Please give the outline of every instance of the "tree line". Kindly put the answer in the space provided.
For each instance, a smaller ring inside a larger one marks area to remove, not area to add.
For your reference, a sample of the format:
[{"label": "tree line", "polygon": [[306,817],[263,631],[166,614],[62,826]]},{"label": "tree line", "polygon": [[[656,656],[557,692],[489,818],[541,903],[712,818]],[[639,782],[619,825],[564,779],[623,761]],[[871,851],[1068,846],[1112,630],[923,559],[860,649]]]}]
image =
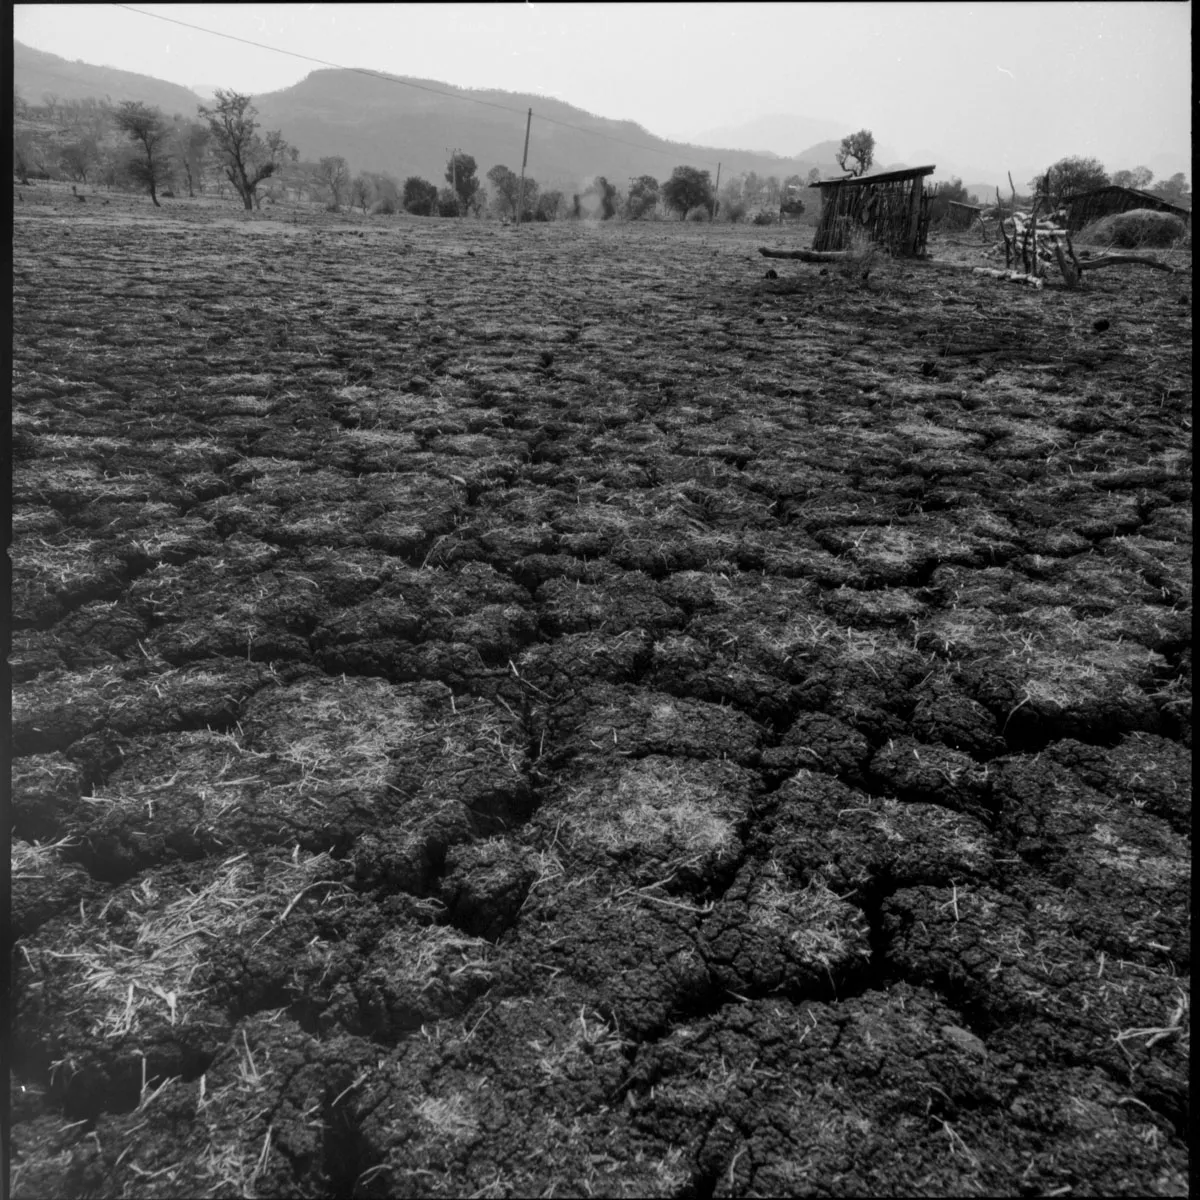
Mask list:
[{"label": "tree line", "polygon": [[[41,107],[28,104],[14,87],[13,169],[16,179],[27,185],[31,178],[63,177],[86,184],[136,188],[148,194],[153,204],[184,190],[190,198],[213,190],[230,191],[249,210],[289,189],[300,199],[322,199],[332,211],[347,205],[377,212],[452,217],[492,215],[521,220],[554,220],[569,216],[642,217],[654,210],[663,194],[669,199],[675,193],[648,175],[633,180],[625,197],[604,176],[597,176],[581,192],[568,196],[560,190],[541,188],[532,176],[523,180],[501,163],[486,173],[494,190],[489,198],[473,156],[456,149],[446,163],[442,185],[413,175],[401,183],[387,172],[352,171],[344,157],[335,155],[306,162],[279,130],[263,131],[249,95],[218,89],[211,104],[198,106],[196,119],[167,118],[159,108],[128,100],[115,106],[106,100],[66,101],[48,92]],[[55,127],[52,136],[36,136],[34,123]]]},{"label": "tree line", "polygon": [[[141,102],[63,101],[47,93],[42,110],[33,109],[14,88],[14,174],[26,184],[31,176],[48,177],[51,165],[71,179],[115,186],[130,185],[146,192],[154,203],[185,188],[190,197],[207,192],[215,174],[218,191],[230,189],[248,211],[289,188],[300,198],[322,198],[334,212],[346,205],[376,212],[451,217],[490,215],[510,221],[551,221],[570,218],[641,220],[658,216],[739,221],[754,209],[757,221],[805,211],[801,190],[820,176],[815,168],[804,180],[798,175],[761,177],[752,171],[727,179],[718,196],[710,172],[684,164],[663,182],[648,174],[630,180],[626,189],[598,174],[577,193],[542,187],[532,176],[521,177],[502,163],[486,172],[492,192],[483,187],[475,157],[456,149],[447,162],[441,184],[413,175],[401,182],[385,172],[352,172],[345,158],[336,155],[305,162],[278,130],[262,132],[250,96],[218,89],[212,104],[198,106],[196,119],[166,118],[160,110]],[[871,166],[875,139],[865,129],[844,139],[838,161],[853,175]],[[49,150],[18,119],[41,116],[71,135]]]},{"label": "tree line", "polygon": [[[67,102],[48,92],[40,109],[26,103],[14,87],[14,175],[22,182],[56,172],[77,182],[136,187],[158,204],[160,195],[205,193],[215,181],[218,192],[230,192],[249,210],[290,190],[298,199],[323,200],[332,211],[347,205],[377,212],[449,217],[490,215],[512,221],[550,221],[572,218],[641,220],[661,215],[689,219],[754,220],[761,223],[805,212],[805,189],[821,177],[815,167],[807,176],[763,177],[752,171],[726,179],[718,194],[709,171],[679,165],[663,183],[648,174],[630,180],[625,189],[599,174],[576,194],[545,187],[499,163],[485,173],[492,192],[483,187],[475,157],[456,149],[449,157],[441,184],[413,175],[402,182],[385,172],[352,172],[345,158],[333,155],[309,163],[279,130],[262,131],[250,96],[218,89],[211,105],[199,105],[195,119],[168,118],[158,109],[140,102],[110,103],[92,98]],[[1054,204],[1068,195],[1111,184],[1147,191],[1174,204],[1190,205],[1190,189],[1182,172],[1156,183],[1144,165],[1110,173],[1094,158],[1066,157],[1029,184],[1034,195],[1048,184]],[[848,178],[864,175],[874,163],[875,141],[870,130],[863,129],[845,136],[835,157]],[[935,184],[932,219],[941,219],[952,201],[973,202],[960,178]],[[31,125],[36,117],[57,127],[53,146],[35,137]]]},{"label": "tree line", "polygon": [[1068,156],[1051,165],[1043,175],[1029,182],[1030,190],[1035,196],[1049,187],[1048,198],[1057,204],[1069,196],[1087,192],[1111,185],[1142,191],[1181,207],[1190,207],[1190,187],[1183,172],[1177,172],[1167,179],[1154,182],[1153,172],[1145,166],[1138,166],[1109,173],[1100,161],[1094,158],[1078,156]]},{"label": "tree line", "polygon": [[[631,180],[626,190],[599,174],[576,193],[544,188],[532,176],[521,177],[502,163],[485,173],[492,190],[489,196],[472,155],[456,149],[447,161],[441,185],[415,175],[401,182],[385,172],[352,172],[344,157],[333,155],[306,162],[278,129],[263,131],[250,96],[218,88],[211,104],[198,106],[196,119],[167,118],[161,110],[143,102],[63,101],[48,93],[40,110],[26,103],[14,88],[13,174],[22,183],[56,173],[77,182],[132,187],[147,193],[154,205],[184,189],[190,198],[216,189],[231,192],[248,211],[290,187],[299,197],[322,198],[333,211],[347,205],[369,211],[447,217],[491,215],[513,221],[549,221],[571,218],[639,220],[665,212],[683,218],[701,212],[711,217],[719,207],[709,172],[682,165],[664,182],[646,174]],[[760,183],[752,171],[737,184],[750,201],[774,201],[797,177],[780,182],[773,177]],[[51,144],[36,138],[31,126],[38,119],[55,125],[60,136]]]},{"label": "tree line", "polygon": [[[17,179],[50,178],[55,172],[82,183],[104,184],[110,187],[133,186],[146,191],[157,206],[161,195],[174,195],[174,188],[185,189],[190,196],[205,192],[216,177],[218,190],[230,188],[248,210],[259,202],[261,184],[281,175],[286,166],[310,168],[278,130],[262,132],[249,96],[218,90],[212,105],[198,105],[197,119],[167,118],[160,109],[135,100],[113,105],[106,100],[58,101],[54,95],[44,96],[45,106],[39,109],[25,103],[14,88],[13,170]],[[37,137],[32,125],[38,120],[55,125],[55,137]]]}]

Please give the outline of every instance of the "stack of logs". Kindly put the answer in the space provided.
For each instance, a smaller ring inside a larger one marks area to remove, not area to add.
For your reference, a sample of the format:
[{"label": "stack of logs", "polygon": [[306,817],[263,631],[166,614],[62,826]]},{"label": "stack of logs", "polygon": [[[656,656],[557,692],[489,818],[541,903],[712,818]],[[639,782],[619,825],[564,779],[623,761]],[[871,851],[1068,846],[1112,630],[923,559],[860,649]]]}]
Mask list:
[{"label": "stack of logs", "polygon": [[[978,272],[1026,283],[1038,288],[1043,286],[1047,266],[1057,264],[1069,286],[1075,286],[1081,277],[1082,267],[1075,254],[1066,225],[1066,214],[1061,210],[1039,217],[1035,208],[1028,212],[1017,211],[1006,217],[997,212],[1006,266],[1005,272],[980,267]],[[998,244],[990,253],[996,257],[1002,252]]]},{"label": "stack of logs", "polygon": [[[1081,287],[1085,271],[1116,265],[1138,264],[1172,272],[1172,267],[1153,258],[1131,255],[1106,255],[1099,257],[1077,257],[1067,226],[1067,213],[1061,209],[1039,216],[1036,201],[1031,211],[1014,211],[1006,218],[998,204],[993,213],[998,219],[1007,269],[975,268],[976,273],[1028,284],[1038,289],[1044,287],[1046,266],[1057,264],[1068,287]],[[1001,248],[997,245],[991,253],[998,256]]]}]

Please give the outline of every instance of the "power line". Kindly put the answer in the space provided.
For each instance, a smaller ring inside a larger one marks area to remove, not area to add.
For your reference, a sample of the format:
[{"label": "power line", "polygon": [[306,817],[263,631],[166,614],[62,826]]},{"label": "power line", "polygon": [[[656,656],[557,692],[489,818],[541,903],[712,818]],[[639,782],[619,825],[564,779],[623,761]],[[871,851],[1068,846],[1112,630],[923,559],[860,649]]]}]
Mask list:
[{"label": "power line", "polygon": [[124,4],[113,4],[136,14],[174,24],[217,37],[237,42],[334,69],[350,71],[393,83],[453,99],[459,99],[513,113],[520,114],[520,110],[509,106],[486,101],[473,97],[459,96],[364,68],[349,67],[248,39],[209,29],[168,17],[143,11]]},{"label": "power line", "polygon": [[[674,153],[648,146],[633,143],[615,136],[577,126],[535,113],[535,118],[545,122],[608,140],[622,145],[667,157],[676,157]],[[697,160],[701,162],[708,161],[709,166],[717,165],[707,160]]]},{"label": "power line", "polygon": [[[140,10],[126,4],[113,5],[139,15],[178,25],[186,28],[333,69],[353,72],[372,78],[452,99],[459,100],[521,115],[521,110],[508,105],[483,100],[476,97],[448,92],[365,68],[347,67],[329,61],[237,36],[209,29],[173,18]],[[536,119],[584,134],[664,157],[678,157],[673,153],[650,146],[636,143],[595,130],[589,129],[535,113]]]}]

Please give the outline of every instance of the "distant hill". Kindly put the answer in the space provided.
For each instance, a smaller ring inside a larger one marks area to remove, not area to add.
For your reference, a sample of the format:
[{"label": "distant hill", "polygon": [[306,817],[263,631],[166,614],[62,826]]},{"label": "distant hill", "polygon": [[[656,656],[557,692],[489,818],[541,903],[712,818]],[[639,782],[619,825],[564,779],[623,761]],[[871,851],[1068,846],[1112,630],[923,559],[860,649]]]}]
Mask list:
[{"label": "distant hill", "polygon": [[[708,169],[715,179],[718,162],[723,180],[748,171],[781,178],[823,166],[814,159],[674,142],[651,134],[635,122],[607,119],[554,99],[532,94],[459,88],[433,80],[324,68],[289,88],[253,96],[263,129],[279,129],[305,160],[341,154],[354,170],[387,171],[402,179],[415,174],[440,183],[450,148],[475,156],[481,178],[497,163],[520,171],[527,109],[534,108],[527,172],[543,187],[577,192],[598,173],[623,188],[631,177],[647,174],[664,181],[678,165]],[[14,40],[14,84],[28,102],[40,105],[46,92],[65,99],[143,100],[169,114],[193,115],[210,96],[144,75],[77,62],[32,49]]]},{"label": "distant hill", "polygon": [[602,175],[623,188],[629,179],[646,173],[662,181],[679,165],[694,165],[715,175],[718,161],[724,178],[753,170],[762,175],[806,175],[818,162],[810,159],[677,143],[655,136],[636,123],[603,118],[552,98],[530,94],[456,88],[436,81],[396,76],[369,76],[348,70],[317,70],[293,87],[254,98],[265,127],[281,129],[307,160],[340,153],[355,169],[388,170],[402,179],[413,173],[440,183],[449,149],[458,148],[475,157],[481,177],[497,163],[520,171],[527,108],[535,113],[530,134],[528,173],[543,186],[578,191],[595,175]]},{"label": "distant hill", "polygon": [[782,157],[804,157],[801,148],[836,136],[838,141],[851,130],[845,122],[817,119],[791,114],[771,114],[738,124],[709,129],[694,134],[689,140],[696,145],[718,147],[740,147],[751,150],[771,152]]},{"label": "distant hill", "polygon": [[141,74],[69,60],[29,47],[13,39],[13,83],[26,102],[41,106],[45,95],[52,94],[63,100],[108,99],[115,105],[126,100],[142,101],[160,108],[169,116],[179,114],[194,117],[201,97],[184,87]]}]

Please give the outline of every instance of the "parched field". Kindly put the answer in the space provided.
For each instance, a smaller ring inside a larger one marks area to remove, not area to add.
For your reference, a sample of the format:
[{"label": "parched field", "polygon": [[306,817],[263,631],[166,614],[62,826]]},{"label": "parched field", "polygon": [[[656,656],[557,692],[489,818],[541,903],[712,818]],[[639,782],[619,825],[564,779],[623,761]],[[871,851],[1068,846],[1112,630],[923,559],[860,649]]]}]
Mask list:
[{"label": "parched field", "polygon": [[13,571],[13,1197],[1021,1195],[1183,1195],[1187,1189],[1191,814],[1192,271],[1105,270],[1081,293],[1030,290],[926,264],[874,262],[869,272],[763,261],[756,245],[795,246],[795,232],[694,226],[499,225],[403,218],[237,216],[229,209],[32,202],[14,204]]}]

